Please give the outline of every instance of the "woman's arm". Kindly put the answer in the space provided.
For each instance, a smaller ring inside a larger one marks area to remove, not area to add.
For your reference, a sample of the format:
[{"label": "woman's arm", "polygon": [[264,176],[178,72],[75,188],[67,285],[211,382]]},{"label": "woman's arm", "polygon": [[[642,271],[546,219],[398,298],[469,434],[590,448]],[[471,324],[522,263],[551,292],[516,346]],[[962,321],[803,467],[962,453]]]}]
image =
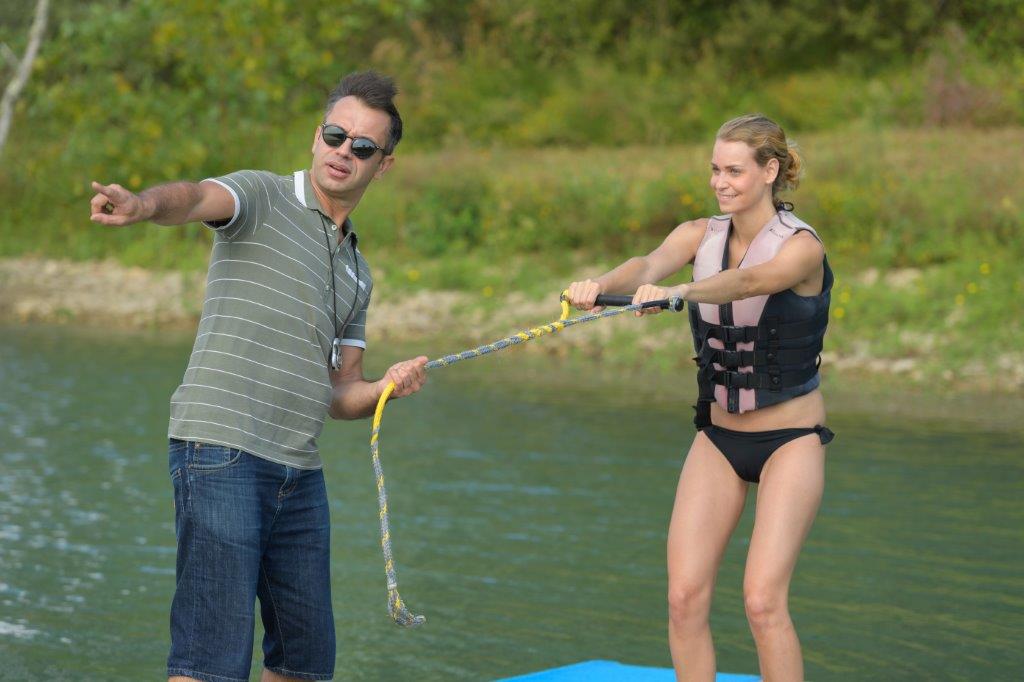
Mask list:
[{"label": "woman's arm", "polygon": [[593,309],[597,295],[609,293],[632,293],[643,284],[659,281],[677,272],[693,260],[706,229],[707,219],[699,219],[678,225],[656,249],[645,256],[631,258],[617,267],[593,280],[589,279],[570,283],[568,297],[571,304],[583,310]]},{"label": "woman's arm", "polygon": [[[721,304],[761,295],[769,295],[790,289],[818,275],[823,267],[824,251],[822,244],[810,233],[801,231],[786,241],[775,257],[765,263],[748,268],[726,270],[700,281],[669,288],[645,285],[638,288],[634,297],[634,304],[674,296],[700,303]],[[644,309],[643,314],[657,313],[660,309]]]}]

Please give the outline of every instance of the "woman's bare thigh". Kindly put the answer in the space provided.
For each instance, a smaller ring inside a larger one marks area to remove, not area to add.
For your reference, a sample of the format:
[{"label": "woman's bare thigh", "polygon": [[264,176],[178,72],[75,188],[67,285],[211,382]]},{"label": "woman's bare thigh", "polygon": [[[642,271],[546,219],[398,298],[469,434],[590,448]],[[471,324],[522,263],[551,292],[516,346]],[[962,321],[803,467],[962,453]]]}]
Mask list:
[{"label": "woman's bare thigh", "polygon": [[763,589],[786,592],[799,554],[816,516],[824,490],[825,449],[817,434],[810,434],[789,442],[772,454],[764,468],[757,493],[755,519],[745,573],[745,584]]},{"label": "woman's bare thigh", "polygon": [[668,568],[670,587],[680,582],[688,588],[713,585],[718,566],[729,539],[738,522],[743,509],[748,487],[747,483],[738,477],[726,459],[702,432],[698,432],[682,467],[669,529],[668,542]]}]

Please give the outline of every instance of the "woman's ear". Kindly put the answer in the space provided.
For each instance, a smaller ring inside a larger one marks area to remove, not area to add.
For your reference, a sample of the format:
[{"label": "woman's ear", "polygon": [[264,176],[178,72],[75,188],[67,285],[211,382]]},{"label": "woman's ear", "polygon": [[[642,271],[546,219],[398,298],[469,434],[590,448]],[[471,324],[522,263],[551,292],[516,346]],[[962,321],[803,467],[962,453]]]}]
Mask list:
[{"label": "woman's ear", "polygon": [[773,158],[768,160],[765,166],[766,184],[773,184],[778,176],[780,165],[777,158]]}]

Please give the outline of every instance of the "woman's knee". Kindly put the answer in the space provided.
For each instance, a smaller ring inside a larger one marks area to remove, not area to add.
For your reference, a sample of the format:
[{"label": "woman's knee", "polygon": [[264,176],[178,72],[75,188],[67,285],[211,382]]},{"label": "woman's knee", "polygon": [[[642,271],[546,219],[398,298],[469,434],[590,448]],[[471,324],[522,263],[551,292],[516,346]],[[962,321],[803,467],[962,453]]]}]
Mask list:
[{"label": "woman's knee", "polygon": [[677,626],[685,626],[703,623],[707,621],[711,603],[712,586],[681,581],[670,581],[668,595],[669,616],[672,623]]},{"label": "woman's knee", "polygon": [[787,593],[776,589],[744,586],[744,601],[746,614],[752,629],[759,630],[788,625],[790,621],[788,612]]}]

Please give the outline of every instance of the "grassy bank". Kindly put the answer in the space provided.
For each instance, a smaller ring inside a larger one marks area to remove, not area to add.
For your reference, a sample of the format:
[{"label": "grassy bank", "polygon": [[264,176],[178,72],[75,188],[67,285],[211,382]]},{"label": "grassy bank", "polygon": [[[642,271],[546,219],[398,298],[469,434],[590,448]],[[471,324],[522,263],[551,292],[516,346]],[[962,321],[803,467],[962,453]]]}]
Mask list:
[{"label": "grassy bank", "polygon": [[[802,187],[791,196],[799,214],[822,232],[837,278],[829,343],[831,360],[851,370],[892,371],[912,381],[983,382],[987,387],[1012,389],[1022,384],[1021,322],[1017,314],[1024,281],[1019,263],[1024,253],[1024,162],[1017,151],[1024,146],[1024,128],[983,131],[948,129],[904,130],[854,126],[841,132],[811,134],[798,138],[809,167]],[[465,148],[401,156],[392,174],[373,187],[354,217],[378,281],[379,303],[424,290],[462,291],[453,313],[467,325],[478,320],[489,332],[545,320],[555,308],[534,303],[551,299],[569,280],[601,271],[628,256],[651,249],[681,220],[717,212],[706,183],[707,145],[582,150],[508,151]],[[112,256],[126,264],[160,269],[201,270],[206,264],[210,237],[199,227],[102,230],[86,220],[88,189],[77,184],[48,204],[21,201],[6,212],[0,227],[0,256],[34,255],[85,260]],[[659,319],[637,334],[637,325],[619,325],[588,346],[591,352],[610,342],[621,356],[641,358],[660,348],[678,347],[679,329]],[[284,174],[308,161],[296,139],[295,154],[274,159],[272,169]],[[686,362],[685,353],[655,354],[667,366]]]}]

